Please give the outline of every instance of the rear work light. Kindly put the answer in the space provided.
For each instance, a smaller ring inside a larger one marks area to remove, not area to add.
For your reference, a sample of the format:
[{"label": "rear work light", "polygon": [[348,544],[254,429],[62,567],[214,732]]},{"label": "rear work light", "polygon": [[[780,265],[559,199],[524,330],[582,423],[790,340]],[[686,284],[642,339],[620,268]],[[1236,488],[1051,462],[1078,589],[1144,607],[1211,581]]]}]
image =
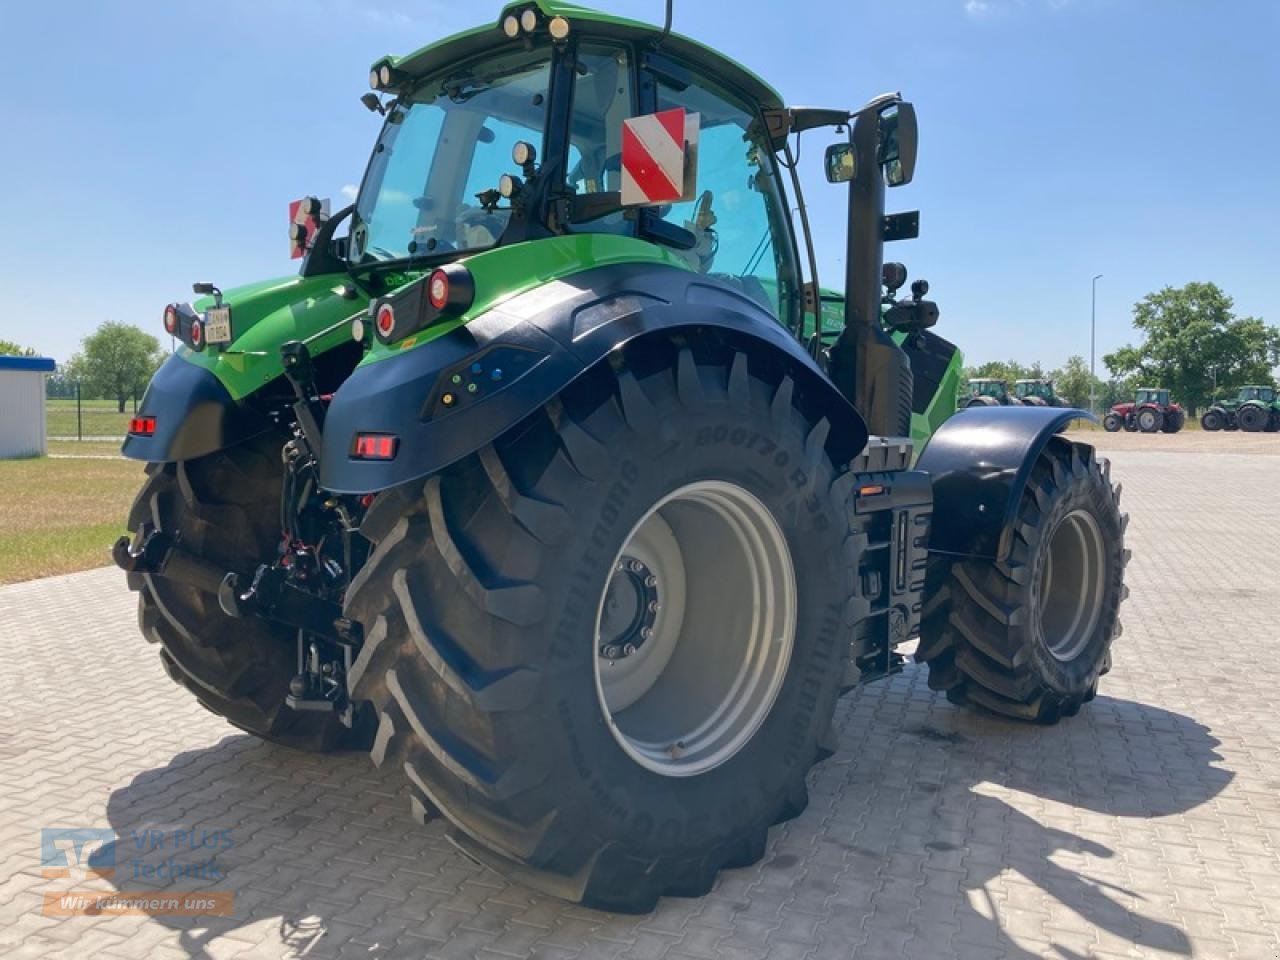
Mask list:
[{"label": "rear work light", "polygon": [[153,417],[131,417],[128,431],[130,435],[149,437],[154,435],[156,428],[156,419]]},{"label": "rear work light", "polygon": [[394,435],[382,434],[363,433],[356,436],[352,458],[360,460],[368,460],[389,461],[395,458],[398,448],[398,437]]}]

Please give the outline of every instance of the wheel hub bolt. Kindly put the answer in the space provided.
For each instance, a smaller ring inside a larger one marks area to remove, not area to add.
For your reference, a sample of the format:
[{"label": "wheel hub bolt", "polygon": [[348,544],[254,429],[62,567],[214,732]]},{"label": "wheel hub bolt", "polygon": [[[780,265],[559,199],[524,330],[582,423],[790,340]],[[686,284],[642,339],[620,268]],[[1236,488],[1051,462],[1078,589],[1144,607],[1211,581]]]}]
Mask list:
[{"label": "wheel hub bolt", "polygon": [[644,564],[640,561],[636,559],[632,559],[630,562],[630,571],[637,573],[642,573],[645,569]]},{"label": "wheel hub bolt", "polygon": [[622,649],[622,654],[624,657],[628,657],[634,654],[637,648],[631,643],[626,643]]},{"label": "wheel hub bolt", "polygon": [[641,638],[646,640],[649,639],[652,634],[652,629],[648,626],[641,628],[640,633]]},{"label": "wheel hub bolt", "polygon": [[649,603],[648,608],[650,612],[654,613],[658,612],[660,608],[660,604],[658,600],[654,600]]},{"label": "wheel hub bolt", "polygon": [[658,582],[656,576],[651,574],[645,578],[644,582],[646,587],[651,588],[655,588]]}]

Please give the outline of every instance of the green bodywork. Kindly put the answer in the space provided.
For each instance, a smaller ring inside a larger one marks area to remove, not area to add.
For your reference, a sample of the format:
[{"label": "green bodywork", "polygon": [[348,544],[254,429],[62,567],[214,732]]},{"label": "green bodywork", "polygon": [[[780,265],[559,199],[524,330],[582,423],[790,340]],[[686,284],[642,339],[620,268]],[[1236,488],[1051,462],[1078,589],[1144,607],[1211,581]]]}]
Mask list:
[{"label": "green bodywork", "polygon": [[1248,385],[1241,388],[1235,397],[1217,401],[1213,404],[1235,414],[1244,403],[1255,403],[1280,413],[1280,396],[1277,396],[1275,389],[1269,386],[1259,385]]},{"label": "green bodywork", "polygon": [[[278,347],[289,340],[303,340],[315,356],[351,340],[351,321],[364,313],[371,298],[344,273],[305,278],[297,277],[270,280],[225,291],[223,301],[230,306],[235,339],[223,350],[214,345],[198,352],[180,346],[177,356],[213,372],[237,401],[283,374]],[[471,270],[477,292],[471,308],[465,313],[390,346],[375,342],[361,362],[367,365],[424,345],[464,324],[507,299],[539,285],[597,267],[626,263],[656,263],[688,270],[687,261],[671,250],[633,238],[604,234],[580,234],[496,247],[459,260]],[[418,274],[406,273],[393,278],[392,287],[414,279]],[[200,312],[213,305],[213,298],[203,298],[192,305]],[[343,297],[344,290],[356,296]]]},{"label": "green bodywork", "polygon": [[[660,33],[659,27],[557,0],[509,3],[496,20],[486,25],[470,29],[425,46],[405,56],[385,55],[370,65],[375,70],[384,64],[411,78],[421,77],[496,47],[508,48],[512,41],[502,32],[501,22],[510,13],[517,14],[534,5],[546,20],[560,15],[570,21],[571,29],[589,23],[592,37],[637,41],[653,41]],[[726,83],[743,91],[766,107],[781,107],[784,101],[774,88],[748,68],[710,47],[677,33],[672,33],[662,41],[663,47],[675,57],[711,71]]]},{"label": "green bodywork", "polygon": [[[933,396],[923,411],[912,411],[911,436],[917,450],[921,449],[933,434],[957,409],[956,397],[959,392],[964,361],[962,352],[956,348]],[[824,288],[820,291],[820,307],[824,343],[829,346],[844,325],[845,301],[843,293]],[[806,340],[814,334],[811,316],[807,314],[802,337]],[[909,335],[894,331],[890,336],[901,347]]]}]

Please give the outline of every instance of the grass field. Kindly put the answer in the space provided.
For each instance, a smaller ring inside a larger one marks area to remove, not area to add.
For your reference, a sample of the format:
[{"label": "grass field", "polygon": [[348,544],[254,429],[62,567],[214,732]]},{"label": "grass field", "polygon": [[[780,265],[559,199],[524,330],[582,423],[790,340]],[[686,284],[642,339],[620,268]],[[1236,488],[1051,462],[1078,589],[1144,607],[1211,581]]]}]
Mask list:
[{"label": "grass field", "polygon": [[[88,437],[125,437],[132,414],[132,403],[126,403],[126,413],[118,413],[115,401],[86,400],[81,402],[80,425],[82,435]],[[77,437],[77,404],[75,400],[59,400],[51,399],[46,401],[48,437]]]},{"label": "grass field", "polygon": [[126,515],[144,477],[141,464],[123,459],[40,459],[0,461],[0,487],[6,494],[0,501],[0,584],[77,571],[110,563],[109,547],[125,530]]}]

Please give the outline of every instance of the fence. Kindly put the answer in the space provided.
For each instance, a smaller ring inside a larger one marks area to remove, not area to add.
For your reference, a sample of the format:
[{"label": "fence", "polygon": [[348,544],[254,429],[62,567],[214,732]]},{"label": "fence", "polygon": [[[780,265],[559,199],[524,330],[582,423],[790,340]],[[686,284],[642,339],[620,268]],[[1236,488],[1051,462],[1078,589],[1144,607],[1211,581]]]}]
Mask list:
[{"label": "fence", "polygon": [[126,402],[124,412],[119,412],[117,400],[83,399],[78,385],[74,384],[74,390],[68,389],[69,397],[50,397],[46,399],[47,433],[49,440],[74,441],[122,441],[127,433],[130,419],[137,409],[138,400],[135,396]]}]

